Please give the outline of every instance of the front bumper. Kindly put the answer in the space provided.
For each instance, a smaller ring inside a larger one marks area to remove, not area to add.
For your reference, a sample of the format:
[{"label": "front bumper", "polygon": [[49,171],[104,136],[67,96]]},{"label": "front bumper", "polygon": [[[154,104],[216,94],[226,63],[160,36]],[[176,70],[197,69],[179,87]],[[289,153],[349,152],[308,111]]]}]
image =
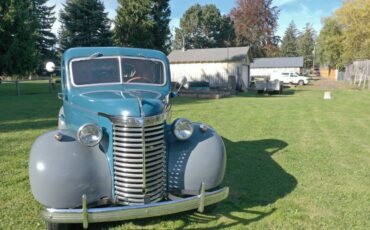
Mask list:
[{"label": "front bumper", "polygon": [[211,205],[219,202],[227,198],[229,191],[229,187],[223,187],[225,188],[210,192],[201,191],[199,195],[186,198],[181,198],[145,205],[123,206],[99,208],[86,208],[86,197],[83,198],[83,208],[79,209],[58,209],[48,208],[43,211],[42,215],[46,221],[53,223],[83,223],[84,228],[87,228],[88,223],[106,222],[119,221],[151,217],[166,215],[196,209],[201,212],[202,212],[205,206]]}]

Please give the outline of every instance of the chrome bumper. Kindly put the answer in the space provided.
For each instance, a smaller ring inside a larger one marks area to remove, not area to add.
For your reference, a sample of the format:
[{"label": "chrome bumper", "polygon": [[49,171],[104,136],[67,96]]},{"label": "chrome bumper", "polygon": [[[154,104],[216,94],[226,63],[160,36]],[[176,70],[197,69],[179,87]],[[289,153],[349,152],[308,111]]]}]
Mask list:
[{"label": "chrome bumper", "polygon": [[227,198],[229,191],[229,187],[223,187],[225,188],[210,192],[205,192],[201,190],[200,194],[192,197],[174,199],[170,201],[165,201],[152,204],[144,205],[123,206],[100,208],[86,208],[86,196],[83,196],[83,207],[80,209],[58,209],[48,208],[43,211],[42,215],[46,221],[53,223],[83,223],[84,228],[88,228],[88,223],[107,222],[119,221],[142,218],[153,217],[182,212],[194,209],[198,209],[198,211],[202,212],[205,206],[211,205],[219,202]]}]

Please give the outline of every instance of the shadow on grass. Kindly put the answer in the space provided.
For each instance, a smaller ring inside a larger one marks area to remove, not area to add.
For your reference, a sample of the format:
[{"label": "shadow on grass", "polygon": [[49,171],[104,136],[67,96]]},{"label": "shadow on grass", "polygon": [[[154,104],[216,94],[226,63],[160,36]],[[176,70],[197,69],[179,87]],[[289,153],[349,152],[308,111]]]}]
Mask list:
[{"label": "shadow on grass", "polygon": [[285,97],[292,96],[297,93],[304,91],[305,90],[299,89],[294,89],[289,86],[284,86],[284,90],[280,95],[279,92],[263,93],[259,93],[255,90],[251,90],[247,92],[238,92],[234,95],[227,97],[219,99],[204,99],[200,98],[182,97],[178,97],[172,100],[173,105],[177,105],[194,104],[208,103],[212,101],[222,100],[234,97],[245,98],[281,98]]},{"label": "shadow on grass", "polygon": [[277,92],[272,92],[266,93],[262,92],[258,92],[255,90],[251,90],[247,92],[242,93],[238,93],[234,96],[239,97],[244,97],[263,98],[278,98],[286,96],[291,96],[298,92],[290,86],[284,86],[284,89],[282,93]]},{"label": "shadow on grass", "polygon": [[[192,211],[165,216],[123,222],[94,224],[90,225],[90,229],[99,229],[118,228],[121,224],[129,223],[131,228],[145,228],[157,224],[161,224],[162,221],[167,221],[176,222],[180,226],[167,226],[159,225],[163,228],[176,228],[180,229],[187,228],[208,229],[220,229],[229,228],[238,225],[246,225],[260,220],[270,215],[276,211],[276,207],[266,211],[257,211],[253,209],[259,206],[265,206],[274,203],[294,190],[297,184],[297,180],[283,169],[272,157],[272,155],[288,146],[286,142],[274,139],[268,139],[262,140],[233,142],[225,138],[224,140],[228,154],[227,170],[224,181],[224,184],[230,187],[230,194],[227,199],[219,204],[216,209],[208,213],[196,213],[196,210]],[[215,223],[221,217],[227,220],[227,222],[222,221]]]}]

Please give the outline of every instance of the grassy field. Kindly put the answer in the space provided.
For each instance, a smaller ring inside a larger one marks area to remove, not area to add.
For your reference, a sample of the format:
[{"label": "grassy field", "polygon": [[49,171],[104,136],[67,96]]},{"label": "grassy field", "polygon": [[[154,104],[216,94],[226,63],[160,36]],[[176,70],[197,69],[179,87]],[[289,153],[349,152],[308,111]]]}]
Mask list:
[{"label": "grassy field", "polygon": [[[207,123],[216,128],[224,140],[228,154],[228,163],[224,184],[230,187],[230,196],[210,213],[204,214],[190,212],[154,218],[116,223],[91,225],[91,229],[173,229],[177,228],[194,229],[247,229],[369,229],[370,223],[370,92],[346,89],[332,91],[334,99],[329,101],[322,100],[323,91],[311,86],[292,89],[281,96],[257,96],[251,92],[220,100],[199,100],[179,98],[174,100],[173,118],[180,116]],[[41,229],[46,228],[38,213],[43,209],[32,197],[28,180],[28,158],[30,147],[37,136],[45,132],[56,128],[58,110],[61,104],[55,94],[49,96],[47,85],[39,83],[29,87],[23,96],[15,96],[9,85],[0,84],[0,229]],[[42,90],[42,94],[36,92]]]}]

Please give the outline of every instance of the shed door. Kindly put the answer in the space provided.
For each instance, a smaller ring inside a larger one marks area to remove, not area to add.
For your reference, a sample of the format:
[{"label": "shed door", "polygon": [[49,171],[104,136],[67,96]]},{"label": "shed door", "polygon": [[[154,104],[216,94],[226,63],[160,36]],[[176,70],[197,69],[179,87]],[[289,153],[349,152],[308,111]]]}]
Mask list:
[{"label": "shed door", "polygon": [[249,87],[249,66],[245,65],[243,65],[242,68],[242,78],[244,90],[247,90]]}]

